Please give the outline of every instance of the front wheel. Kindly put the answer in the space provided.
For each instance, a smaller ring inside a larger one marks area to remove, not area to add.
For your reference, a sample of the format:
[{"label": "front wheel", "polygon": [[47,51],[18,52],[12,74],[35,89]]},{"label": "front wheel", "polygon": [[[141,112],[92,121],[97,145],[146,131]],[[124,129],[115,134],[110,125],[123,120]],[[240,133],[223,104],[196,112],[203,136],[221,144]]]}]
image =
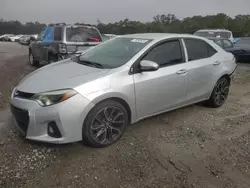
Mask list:
[{"label": "front wheel", "polygon": [[35,60],[34,56],[32,52],[33,51],[29,51],[29,64],[32,66],[38,66],[39,65],[39,61]]},{"label": "front wheel", "polygon": [[230,83],[229,80],[224,77],[220,79],[219,79],[216,84],[208,101],[207,102],[208,105],[214,108],[216,108],[222,106],[225,102],[228,96]]},{"label": "front wheel", "polygon": [[114,100],[107,100],[98,104],[90,111],[85,120],[83,126],[82,133],[83,141],[88,145],[92,147],[104,147],[112,144],[119,140],[123,134],[127,126],[128,122],[128,114],[126,110],[123,105],[122,105],[118,102]]}]

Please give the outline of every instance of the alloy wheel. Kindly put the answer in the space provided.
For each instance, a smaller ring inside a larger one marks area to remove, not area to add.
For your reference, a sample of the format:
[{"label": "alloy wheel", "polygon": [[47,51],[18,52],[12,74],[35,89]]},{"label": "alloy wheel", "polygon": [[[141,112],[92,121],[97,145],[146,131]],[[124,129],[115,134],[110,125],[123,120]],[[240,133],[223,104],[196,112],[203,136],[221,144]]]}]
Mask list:
[{"label": "alloy wheel", "polygon": [[222,104],[226,101],[229,91],[229,84],[227,80],[222,80],[216,85],[215,92],[215,101],[217,105],[221,105]]},{"label": "alloy wheel", "polygon": [[112,143],[116,141],[121,135],[126,125],[125,115],[122,110],[116,107],[112,106],[108,107],[106,107],[100,110],[96,115],[93,120],[91,124],[90,131],[91,129],[91,136],[96,142],[101,144],[104,145]]}]

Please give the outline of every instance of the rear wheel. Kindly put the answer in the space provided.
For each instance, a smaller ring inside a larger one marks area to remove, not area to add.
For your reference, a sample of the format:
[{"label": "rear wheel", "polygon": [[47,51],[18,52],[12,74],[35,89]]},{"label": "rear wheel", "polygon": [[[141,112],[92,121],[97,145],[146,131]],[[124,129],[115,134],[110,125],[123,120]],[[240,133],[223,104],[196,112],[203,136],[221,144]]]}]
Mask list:
[{"label": "rear wheel", "polygon": [[29,64],[32,66],[38,66],[39,65],[39,61],[35,60],[34,56],[31,50],[29,50]]},{"label": "rear wheel", "polygon": [[216,84],[210,97],[208,101],[207,102],[208,105],[214,108],[222,106],[225,102],[228,96],[230,84],[229,80],[227,78],[223,77],[224,78],[219,79]]},{"label": "rear wheel", "polygon": [[114,143],[118,140],[120,139],[124,132],[128,123],[128,114],[124,106],[119,103],[119,102],[112,100],[106,100],[96,105],[89,113],[86,118],[84,122],[82,133],[83,141],[88,145],[92,147],[104,147],[110,145]]}]

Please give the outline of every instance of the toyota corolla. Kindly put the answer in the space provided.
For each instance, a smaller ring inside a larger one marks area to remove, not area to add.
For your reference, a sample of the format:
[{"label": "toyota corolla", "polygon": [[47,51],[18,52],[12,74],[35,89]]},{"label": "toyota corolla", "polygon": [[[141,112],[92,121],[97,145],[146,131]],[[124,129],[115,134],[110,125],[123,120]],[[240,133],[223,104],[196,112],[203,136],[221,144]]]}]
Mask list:
[{"label": "toyota corolla", "polygon": [[88,50],[82,54],[50,65],[39,69],[25,77],[14,89],[11,96],[11,110],[18,129],[27,139],[58,144],[71,142],[82,141],[93,147],[101,147],[109,145],[117,141],[125,133],[126,126],[148,117],[202,101],[212,107],[219,107],[224,104],[228,96],[231,78],[236,68],[235,60],[232,54],[227,52],[211,41],[197,36],[178,34],[136,34],[120,36],[106,42]]}]

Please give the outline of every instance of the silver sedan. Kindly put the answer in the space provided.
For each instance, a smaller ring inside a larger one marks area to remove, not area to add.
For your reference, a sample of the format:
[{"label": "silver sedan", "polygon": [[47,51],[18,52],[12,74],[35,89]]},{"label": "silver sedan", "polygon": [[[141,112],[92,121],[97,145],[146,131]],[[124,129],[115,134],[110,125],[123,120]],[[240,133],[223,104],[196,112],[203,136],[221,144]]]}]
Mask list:
[{"label": "silver sedan", "polygon": [[148,117],[202,101],[212,107],[219,107],[225,103],[228,95],[231,78],[236,68],[235,60],[232,54],[226,52],[213,42],[201,37],[181,34],[152,34],[137,34],[120,36],[90,49],[80,55],[40,68],[23,79],[12,92],[11,101],[11,109],[18,129],[28,139],[44,142],[55,143],[68,143],[82,140],[92,147],[101,147],[109,145],[117,141],[124,133],[126,126]]}]

